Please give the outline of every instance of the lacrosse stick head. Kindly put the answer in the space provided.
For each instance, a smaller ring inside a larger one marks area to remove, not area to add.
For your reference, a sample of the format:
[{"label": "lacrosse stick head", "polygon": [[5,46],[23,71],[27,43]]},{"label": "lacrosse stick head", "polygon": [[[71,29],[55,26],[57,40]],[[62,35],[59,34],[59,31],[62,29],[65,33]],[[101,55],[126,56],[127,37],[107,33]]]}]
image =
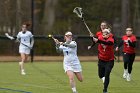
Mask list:
[{"label": "lacrosse stick head", "polygon": [[73,11],[75,13],[76,13],[79,18],[82,18],[83,16],[82,8],[80,7],[75,7]]}]

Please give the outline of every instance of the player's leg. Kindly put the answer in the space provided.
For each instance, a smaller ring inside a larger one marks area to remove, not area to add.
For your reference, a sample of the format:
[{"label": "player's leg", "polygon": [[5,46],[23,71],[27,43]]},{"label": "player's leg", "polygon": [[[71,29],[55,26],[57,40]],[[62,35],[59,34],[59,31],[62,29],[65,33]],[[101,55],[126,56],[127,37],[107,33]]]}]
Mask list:
[{"label": "player's leg", "polygon": [[24,53],[20,53],[21,57],[21,62],[19,62],[20,70],[21,70],[21,74],[24,75],[26,74],[24,70],[24,63],[26,59],[26,55]]},{"label": "player's leg", "polygon": [[78,92],[76,90],[76,86],[74,78],[74,72],[73,72],[70,70],[69,69],[66,73],[69,78],[70,85],[72,89],[73,93],[74,93]]},{"label": "player's leg", "polygon": [[102,78],[103,84],[105,80],[105,63],[100,60],[98,62],[98,75],[101,80]]},{"label": "player's leg", "polygon": [[131,75],[133,64],[135,58],[135,54],[131,54],[129,58],[128,69],[127,81],[131,81]]},{"label": "player's leg", "polygon": [[81,83],[83,80],[82,72],[75,72],[75,74],[77,78]]},{"label": "player's leg", "polygon": [[106,66],[105,67],[105,79],[103,92],[106,93],[107,91],[110,80],[110,74],[114,65],[114,60],[110,61],[112,62],[107,62]]},{"label": "player's leg", "polygon": [[123,78],[126,78],[128,73],[128,68],[129,56],[127,53],[124,53],[123,56],[124,65],[124,69]]},{"label": "player's leg", "polygon": [[25,62],[28,60],[29,54],[25,54]]},{"label": "player's leg", "polygon": [[27,61],[30,53],[30,49],[28,48],[26,48],[25,51],[25,61]]}]

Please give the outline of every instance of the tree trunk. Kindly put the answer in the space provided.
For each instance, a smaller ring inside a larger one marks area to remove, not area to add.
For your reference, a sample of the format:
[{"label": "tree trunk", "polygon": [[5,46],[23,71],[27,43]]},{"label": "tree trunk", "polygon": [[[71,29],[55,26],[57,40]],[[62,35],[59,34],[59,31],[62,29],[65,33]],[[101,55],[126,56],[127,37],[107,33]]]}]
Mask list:
[{"label": "tree trunk", "polygon": [[122,0],[122,28],[121,35],[123,35],[126,28],[129,24],[129,19],[130,15],[129,10],[129,0]]},{"label": "tree trunk", "polygon": [[17,6],[16,17],[16,31],[19,31],[21,26],[21,0],[17,0],[16,4],[17,2]]},{"label": "tree trunk", "polygon": [[55,21],[55,7],[57,3],[58,0],[47,0],[45,4],[44,14],[42,23],[43,25],[44,34],[45,34],[50,31],[51,31],[52,28]]}]

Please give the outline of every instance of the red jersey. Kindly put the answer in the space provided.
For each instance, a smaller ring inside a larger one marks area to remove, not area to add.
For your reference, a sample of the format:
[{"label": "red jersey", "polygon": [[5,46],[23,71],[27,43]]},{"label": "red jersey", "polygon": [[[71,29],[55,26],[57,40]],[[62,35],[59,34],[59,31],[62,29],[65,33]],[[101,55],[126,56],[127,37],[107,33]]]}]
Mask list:
[{"label": "red jersey", "polygon": [[[102,36],[102,31],[98,31],[96,34],[97,39],[99,36]],[[112,33],[110,33],[110,37],[114,37]]]},{"label": "red jersey", "polygon": [[98,55],[98,58],[101,60],[105,61],[109,61],[114,60],[114,39],[110,36],[108,39],[105,39],[101,36],[99,36],[98,39],[105,42],[111,41],[109,42],[113,43],[113,45],[108,45],[100,43],[99,42],[98,48],[98,53],[99,51]]},{"label": "red jersey", "polygon": [[103,32],[99,31],[96,33],[96,37],[98,37],[102,35],[102,33]]},{"label": "red jersey", "polygon": [[135,53],[135,48],[131,46],[129,46],[128,40],[130,40],[130,42],[136,42],[136,37],[133,35],[129,36],[129,37],[126,35],[125,34],[122,38],[123,42],[124,40],[123,47],[124,45],[123,50],[123,52],[132,54]]}]

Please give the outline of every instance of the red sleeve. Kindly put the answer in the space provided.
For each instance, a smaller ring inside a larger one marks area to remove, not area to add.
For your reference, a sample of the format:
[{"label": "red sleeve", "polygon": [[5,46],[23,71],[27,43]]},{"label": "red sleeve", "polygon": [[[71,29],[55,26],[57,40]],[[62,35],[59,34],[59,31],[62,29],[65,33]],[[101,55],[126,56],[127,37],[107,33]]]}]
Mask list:
[{"label": "red sleeve", "polygon": [[133,42],[137,41],[136,36],[133,36],[132,40]]},{"label": "red sleeve", "polygon": [[124,40],[125,36],[122,36],[122,40]]},{"label": "red sleeve", "polygon": [[102,33],[103,32],[99,31],[96,33],[96,37],[100,37],[98,36],[102,35]]}]

